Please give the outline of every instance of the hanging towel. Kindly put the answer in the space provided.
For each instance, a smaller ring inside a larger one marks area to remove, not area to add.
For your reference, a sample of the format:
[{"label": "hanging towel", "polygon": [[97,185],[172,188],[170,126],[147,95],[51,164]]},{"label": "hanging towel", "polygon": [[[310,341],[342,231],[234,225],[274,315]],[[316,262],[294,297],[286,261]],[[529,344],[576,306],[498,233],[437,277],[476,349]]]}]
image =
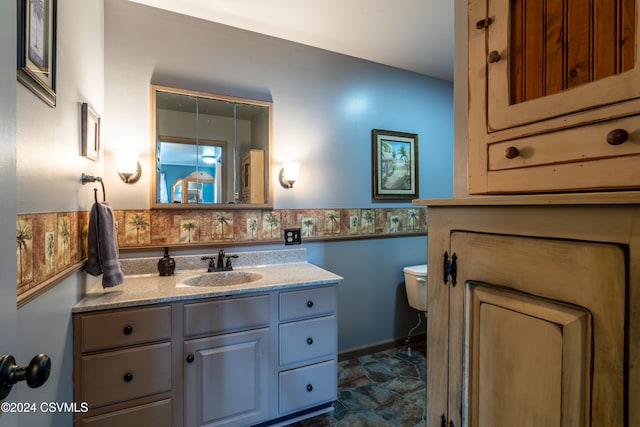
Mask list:
[{"label": "hanging towel", "polygon": [[119,251],[117,242],[114,218],[112,208],[105,202],[95,202],[90,213],[88,233],[88,258],[86,266],[86,272],[96,277],[103,274],[102,281],[103,288],[112,287],[123,283],[124,277],[118,259]]}]

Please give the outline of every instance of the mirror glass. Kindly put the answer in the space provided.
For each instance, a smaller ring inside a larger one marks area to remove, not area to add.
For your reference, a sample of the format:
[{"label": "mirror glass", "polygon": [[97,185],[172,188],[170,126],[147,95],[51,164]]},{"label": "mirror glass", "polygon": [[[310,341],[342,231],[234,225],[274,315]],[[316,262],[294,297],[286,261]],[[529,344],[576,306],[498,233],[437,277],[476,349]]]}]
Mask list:
[{"label": "mirror glass", "polygon": [[270,181],[271,165],[271,102],[261,101],[152,85],[152,117],[154,164],[154,176],[152,180],[152,206],[166,208],[209,208],[216,204],[225,204],[225,209],[237,205],[242,208],[272,206]]}]

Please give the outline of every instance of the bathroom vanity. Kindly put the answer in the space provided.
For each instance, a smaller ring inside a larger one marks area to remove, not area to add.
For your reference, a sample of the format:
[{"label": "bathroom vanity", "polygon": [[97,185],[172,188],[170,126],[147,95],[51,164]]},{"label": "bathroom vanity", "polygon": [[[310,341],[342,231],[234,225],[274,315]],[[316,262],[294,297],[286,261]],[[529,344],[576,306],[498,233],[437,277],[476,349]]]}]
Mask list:
[{"label": "bathroom vanity", "polygon": [[76,414],[75,426],[145,425],[168,426],[244,426],[265,423],[285,417],[307,417],[331,410],[331,404],[337,397],[337,286],[342,278],[306,262],[286,262],[269,265],[236,267],[233,273],[251,272],[253,281],[238,284],[207,286],[185,286],[192,278],[207,275],[214,277],[223,273],[206,273],[202,270],[188,270],[169,277],[146,274],[126,277],[124,285],[105,291],[98,289],[92,291],[74,307],[74,401],[88,403],[89,412]]}]

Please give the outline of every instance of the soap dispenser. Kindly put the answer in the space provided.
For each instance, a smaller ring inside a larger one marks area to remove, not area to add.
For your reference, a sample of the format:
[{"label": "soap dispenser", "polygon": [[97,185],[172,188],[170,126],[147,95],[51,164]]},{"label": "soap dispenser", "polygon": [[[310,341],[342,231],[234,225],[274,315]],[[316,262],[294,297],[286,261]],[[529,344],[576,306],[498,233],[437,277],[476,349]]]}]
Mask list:
[{"label": "soap dispenser", "polygon": [[158,262],[158,270],[160,276],[170,276],[174,274],[175,268],[175,260],[169,256],[169,248],[165,246],[164,251],[164,256]]}]

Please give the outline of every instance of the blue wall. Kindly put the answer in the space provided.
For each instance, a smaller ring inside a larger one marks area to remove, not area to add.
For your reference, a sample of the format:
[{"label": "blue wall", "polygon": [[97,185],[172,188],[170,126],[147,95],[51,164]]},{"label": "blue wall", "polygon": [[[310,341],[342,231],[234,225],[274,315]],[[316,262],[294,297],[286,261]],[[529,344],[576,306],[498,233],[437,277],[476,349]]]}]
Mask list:
[{"label": "blue wall", "polygon": [[[152,138],[148,124],[149,83],[273,101],[273,160],[276,173],[284,160],[301,161],[300,176],[293,189],[284,189],[274,184],[274,205],[278,209],[392,207],[411,207],[410,202],[381,203],[372,200],[371,130],[380,129],[418,134],[419,197],[450,197],[452,193],[453,117],[453,84],[449,82],[287,41],[152,8],[123,0],[111,0],[105,4],[105,108],[110,127],[105,128],[107,145],[121,134],[140,135],[133,140],[140,152],[149,151]],[[415,313],[393,293],[403,281],[402,266],[426,263],[426,237],[358,240],[347,242],[320,242],[309,245],[310,260],[345,277],[339,296],[341,313],[339,324],[340,351],[402,337],[415,322]],[[109,183],[112,206],[121,209],[147,209],[148,185],[129,186],[120,192],[117,179]],[[113,168],[106,163],[105,175]]]},{"label": "blue wall", "polygon": [[[18,213],[89,209],[92,189],[79,186],[80,172],[104,175],[110,202],[115,209],[148,209],[150,161],[143,160],[143,179],[135,185],[123,185],[114,170],[111,152],[123,144],[149,151],[149,83],[154,83],[274,101],[274,168],[286,159],[302,161],[301,175],[293,191],[275,187],[275,208],[369,207],[378,204],[371,200],[371,132],[373,128],[419,133],[420,197],[448,197],[452,192],[453,87],[451,83],[322,50],[161,11],[123,0],[82,2],[84,9],[79,10],[76,1],[60,0],[58,37],[59,104],[55,110],[43,105],[18,83],[17,149],[19,158],[17,163]],[[339,293],[339,350],[346,350],[403,337],[415,321],[415,314],[406,304],[402,282],[402,266],[426,262],[426,236],[306,243],[310,261],[345,277]],[[51,380],[38,390],[21,387],[15,397],[21,401],[69,401],[72,391],[72,371],[71,308],[86,287],[94,281],[78,272],[62,280],[56,287],[18,310],[19,362],[24,363],[37,352],[51,352],[54,365]],[[79,102],[87,101],[100,110],[104,93],[103,125],[105,162],[93,163],[78,156]],[[19,420],[20,425],[70,425],[71,414],[41,414]],[[87,51],[99,56],[104,40],[104,80],[100,58],[86,59]],[[275,246],[230,248],[228,250],[281,249]],[[396,201],[383,206],[410,206]]]}]

